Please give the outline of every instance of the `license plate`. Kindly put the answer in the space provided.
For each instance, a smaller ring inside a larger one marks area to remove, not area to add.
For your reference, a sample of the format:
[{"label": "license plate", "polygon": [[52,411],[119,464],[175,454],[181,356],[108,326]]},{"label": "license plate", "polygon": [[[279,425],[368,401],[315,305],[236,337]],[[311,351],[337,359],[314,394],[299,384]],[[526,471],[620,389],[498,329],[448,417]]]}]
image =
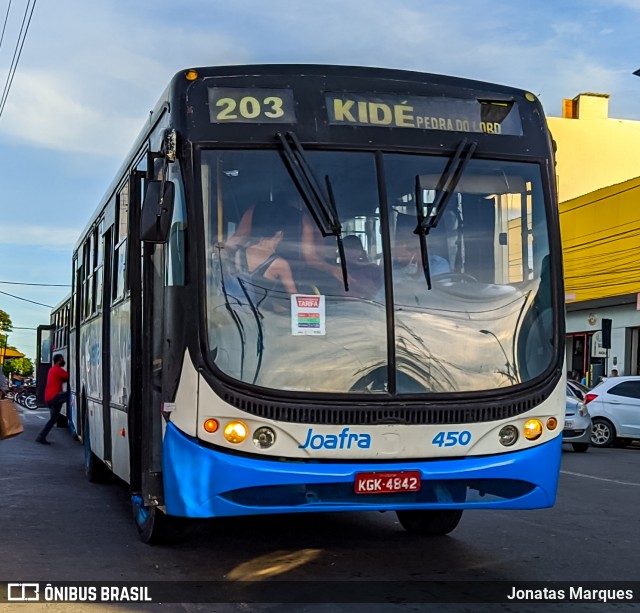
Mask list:
[{"label": "license plate", "polygon": [[390,493],[413,492],[420,490],[421,482],[421,474],[419,470],[411,471],[371,472],[365,472],[356,474],[355,481],[355,494],[371,494]]},{"label": "license plate", "polygon": [[564,424],[564,429],[569,429],[573,428],[573,421],[569,420],[566,420]]}]

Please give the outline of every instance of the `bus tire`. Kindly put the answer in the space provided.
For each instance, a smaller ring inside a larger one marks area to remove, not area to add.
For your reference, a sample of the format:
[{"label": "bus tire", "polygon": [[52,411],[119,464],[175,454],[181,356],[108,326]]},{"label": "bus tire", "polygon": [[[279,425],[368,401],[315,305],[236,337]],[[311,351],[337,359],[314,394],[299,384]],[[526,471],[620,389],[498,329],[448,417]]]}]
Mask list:
[{"label": "bus tire", "polygon": [[111,473],[105,464],[92,452],[91,448],[89,432],[88,417],[85,416],[85,425],[83,433],[84,453],[84,470],[85,476],[89,482],[96,483],[104,483],[110,480]]},{"label": "bus tire", "polygon": [[463,511],[461,510],[406,510],[402,511],[395,511],[400,523],[408,533],[424,536],[442,536],[448,534],[456,528],[460,521]]},{"label": "bus tire", "polygon": [[588,443],[572,443],[573,450],[576,452],[586,452],[590,448],[590,444]]},{"label": "bus tire", "polygon": [[144,505],[142,498],[138,496],[132,496],[132,510],[139,537],[142,542],[151,545],[168,543],[177,537],[175,524],[172,517],[166,514],[156,507]]}]

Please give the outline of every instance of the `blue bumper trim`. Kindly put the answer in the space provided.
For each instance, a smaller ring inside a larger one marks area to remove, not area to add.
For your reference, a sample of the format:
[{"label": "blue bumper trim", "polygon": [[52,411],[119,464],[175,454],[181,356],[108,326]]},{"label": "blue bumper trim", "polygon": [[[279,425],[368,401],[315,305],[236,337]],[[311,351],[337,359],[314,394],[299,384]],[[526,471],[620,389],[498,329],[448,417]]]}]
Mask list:
[{"label": "blue bumper trim", "polygon": [[[464,509],[473,508],[531,509],[550,507],[555,503],[560,464],[562,437],[558,436],[550,442],[521,451],[491,456],[441,460],[395,462],[391,464],[369,463],[319,463],[264,460],[223,453],[200,445],[197,440],[185,435],[169,422],[164,438],[163,465],[166,509],[169,514],[188,517],[240,516],[273,513],[327,511],[347,511],[452,508]],[[234,492],[248,488],[283,486],[283,491],[298,486],[333,483],[353,485],[356,473],[385,470],[421,470],[423,481],[446,481],[477,482],[485,480],[510,480],[530,484],[529,492],[516,497],[477,501],[410,503],[403,502],[394,494],[373,500],[368,495],[356,495],[353,500],[338,502],[317,501],[302,505],[290,504],[250,506],[231,501]]]}]

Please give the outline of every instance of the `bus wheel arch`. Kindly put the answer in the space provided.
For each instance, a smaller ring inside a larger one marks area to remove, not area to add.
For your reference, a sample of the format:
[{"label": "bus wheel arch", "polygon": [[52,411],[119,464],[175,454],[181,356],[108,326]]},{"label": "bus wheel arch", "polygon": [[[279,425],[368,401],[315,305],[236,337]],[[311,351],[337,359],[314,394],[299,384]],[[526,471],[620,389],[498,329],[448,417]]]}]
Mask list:
[{"label": "bus wheel arch", "polygon": [[396,512],[399,521],[405,530],[411,534],[423,536],[443,536],[453,531],[457,526],[462,516],[463,511],[459,509],[436,509],[434,510],[401,510]]}]

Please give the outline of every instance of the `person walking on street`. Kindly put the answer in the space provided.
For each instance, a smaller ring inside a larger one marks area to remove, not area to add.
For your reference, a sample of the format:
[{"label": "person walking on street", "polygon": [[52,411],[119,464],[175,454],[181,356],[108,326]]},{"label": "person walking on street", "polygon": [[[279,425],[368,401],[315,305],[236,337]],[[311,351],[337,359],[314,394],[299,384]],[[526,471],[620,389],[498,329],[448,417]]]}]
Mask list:
[{"label": "person walking on street", "polygon": [[5,396],[8,392],[8,383],[7,379],[2,370],[2,369],[0,364],[0,399],[4,398]]},{"label": "person walking on street", "polygon": [[63,385],[68,382],[69,377],[68,372],[64,369],[65,363],[64,357],[60,354],[56,354],[53,358],[53,365],[49,371],[47,377],[47,381],[44,394],[44,399],[50,410],[50,418],[36,439],[36,442],[43,444],[51,444],[46,439],[47,435],[56,423],[62,407],[68,400],[68,392],[63,390]]}]

